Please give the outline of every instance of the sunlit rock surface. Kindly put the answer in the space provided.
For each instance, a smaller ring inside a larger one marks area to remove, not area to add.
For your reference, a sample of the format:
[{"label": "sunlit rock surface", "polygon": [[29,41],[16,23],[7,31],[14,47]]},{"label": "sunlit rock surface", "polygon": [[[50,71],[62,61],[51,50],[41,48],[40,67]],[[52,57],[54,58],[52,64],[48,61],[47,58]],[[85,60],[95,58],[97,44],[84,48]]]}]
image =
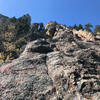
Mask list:
[{"label": "sunlit rock surface", "polygon": [[95,37],[93,37],[93,41],[85,41],[81,39],[76,37],[72,30],[70,30],[61,25],[58,30],[58,26],[52,26],[53,28],[49,28],[49,26],[53,24],[51,24],[46,27],[47,31],[51,32],[50,34],[53,32],[53,38],[45,37],[42,39],[38,39],[28,43],[25,48],[23,52],[20,54],[19,58],[13,60],[6,63],[4,63],[0,64],[0,100],[100,100],[100,40],[94,40]]}]

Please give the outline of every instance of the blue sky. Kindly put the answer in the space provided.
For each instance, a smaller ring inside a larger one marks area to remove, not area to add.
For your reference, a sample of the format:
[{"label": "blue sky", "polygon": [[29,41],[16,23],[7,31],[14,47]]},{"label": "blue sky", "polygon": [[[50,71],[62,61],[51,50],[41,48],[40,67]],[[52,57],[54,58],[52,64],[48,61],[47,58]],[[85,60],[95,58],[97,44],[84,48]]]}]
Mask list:
[{"label": "blue sky", "polygon": [[29,13],[30,14],[32,18],[32,22],[42,22],[47,23],[49,21],[57,21],[59,23],[68,25],[79,24],[83,24],[83,25],[89,22],[91,22],[93,25],[100,24],[100,0],[0,0],[0,13],[7,16],[12,17],[14,16],[19,17],[27,13]]}]

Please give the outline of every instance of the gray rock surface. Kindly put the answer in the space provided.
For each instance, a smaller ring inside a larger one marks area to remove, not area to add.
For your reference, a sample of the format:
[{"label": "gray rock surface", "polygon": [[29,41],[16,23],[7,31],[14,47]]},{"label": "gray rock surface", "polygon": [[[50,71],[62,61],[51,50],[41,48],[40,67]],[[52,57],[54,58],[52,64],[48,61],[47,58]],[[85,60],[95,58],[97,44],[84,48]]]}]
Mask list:
[{"label": "gray rock surface", "polygon": [[55,34],[53,38],[43,39],[38,39],[27,44],[24,51],[23,52],[20,56],[20,57],[6,64],[1,64],[0,69],[0,100],[100,100],[100,41],[95,41],[89,42],[85,41],[81,41],[75,38],[72,31],[67,31],[63,29],[64,30],[61,30],[55,31]]}]

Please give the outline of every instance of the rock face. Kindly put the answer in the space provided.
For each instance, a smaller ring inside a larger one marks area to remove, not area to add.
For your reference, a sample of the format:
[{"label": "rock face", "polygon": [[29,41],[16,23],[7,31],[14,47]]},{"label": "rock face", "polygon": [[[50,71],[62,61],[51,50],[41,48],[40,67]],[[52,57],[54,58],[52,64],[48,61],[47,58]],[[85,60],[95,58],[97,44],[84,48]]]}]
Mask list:
[{"label": "rock face", "polygon": [[73,30],[73,33],[79,37],[81,37],[82,40],[89,41],[94,41],[94,37],[91,32],[87,32],[86,30],[82,31],[84,30],[78,30],[80,31]]},{"label": "rock face", "polygon": [[55,30],[56,32],[56,27],[57,23],[55,22],[50,21],[50,22],[47,23],[45,27],[46,32],[47,30],[46,34],[50,36],[54,36]]},{"label": "rock face", "polygon": [[100,33],[97,33],[95,38],[96,40],[100,40]]},{"label": "rock face", "polygon": [[[20,56],[20,57],[5,64],[0,64],[1,65],[0,70],[0,100],[100,100],[100,41],[93,41],[89,42],[87,41],[83,41],[75,37],[73,31],[69,30],[66,28],[59,26],[53,26],[56,28],[53,32],[54,35],[52,39],[48,37],[49,38],[38,39],[31,42],[26,45],[25,49]],[[52,28],[45,28],[51,32],[50,30],[54,29]]]}]

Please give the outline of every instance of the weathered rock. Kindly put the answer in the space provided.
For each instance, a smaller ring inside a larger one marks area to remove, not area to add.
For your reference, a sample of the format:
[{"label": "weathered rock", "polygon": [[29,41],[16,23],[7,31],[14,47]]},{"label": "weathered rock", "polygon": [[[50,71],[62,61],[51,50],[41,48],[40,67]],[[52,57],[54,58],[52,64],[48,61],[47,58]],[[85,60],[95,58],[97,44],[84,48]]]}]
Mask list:
[{"label": "weathered rock", "polygon": [[95,36],[95,40],[96,40],[100,41],[100,33],[96,33]]},{"label": "weathered rock", "polygon": [[56,26],[57,24],[58,23],[54,22],[51,21],[47,23],[45,27],[46,32],[47,30],[46,34],[50,36],[53,36],[56,30]]},{"label": "weathered rock", "polygon": [[79,37],[82,39],[80,40],[89,41],[94,41],[94,37],[95,38],[93,34],[91,32],[87,32],[85,29],[84,31],[82,30],[76,31],[78,30],[73,30],[73,33]]},{"label": "weathered rock", "polygon": [[0,100],[99,100],[100,98],[100,42],[99,40],[90,42],[88,41],[84,41],[77,39],[76,38],[71,30],[66,30],[68,29],[63,27],[63,29],[56,30],[54,35],[52,39],[38,39],[27,44],[24,51],[22,53],[19,58],[16,59],[4,64],[0,64]]}]

